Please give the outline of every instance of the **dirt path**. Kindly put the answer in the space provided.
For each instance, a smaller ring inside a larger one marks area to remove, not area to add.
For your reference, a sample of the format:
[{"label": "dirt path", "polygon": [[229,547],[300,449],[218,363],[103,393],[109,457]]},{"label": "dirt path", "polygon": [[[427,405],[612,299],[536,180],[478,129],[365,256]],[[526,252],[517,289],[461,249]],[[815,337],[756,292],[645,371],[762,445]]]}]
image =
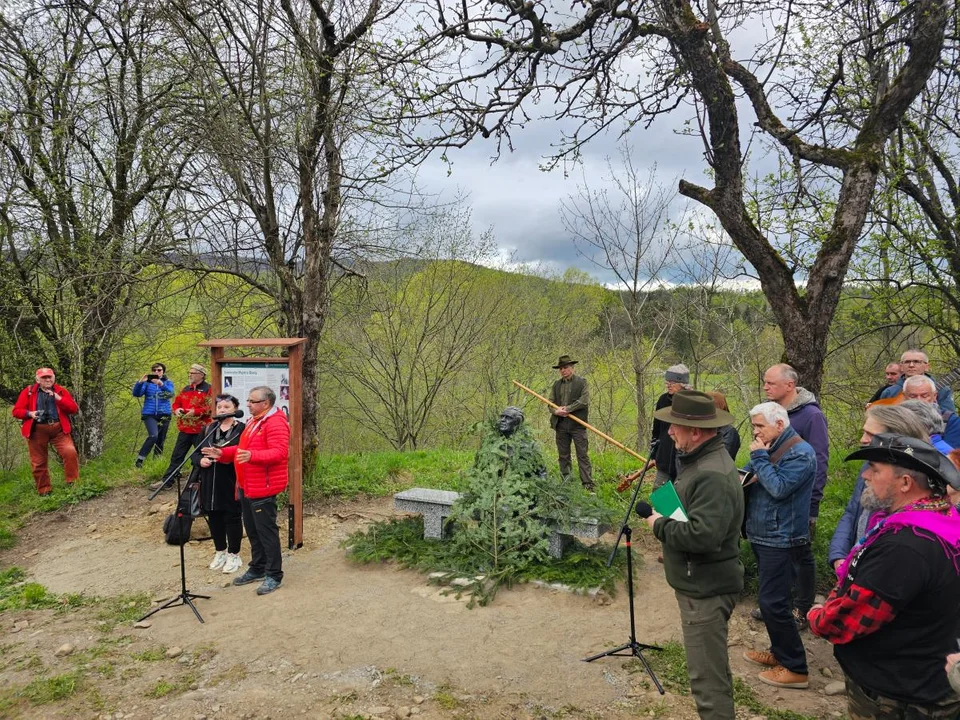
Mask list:
[{"label": "dirt path", "polygon": [[[305,547],[285,557],[283,588],[268,597],[256,597],[254,587],[228,588],[229,577],[206,569],[213,550],[208,541],[186,547],[188,589],[212,597],[196,601],[206,623],[200,624],[185,606],[154,614],[150,628],[134,629],[128,621],[113,627],[89,608],[56,615],[52,610],[0,614],[0,634],[20,629],[0,639],[0,683],[7,688],[20,686],[38,676],[73,673],[82,678],[78,690],[65,700],[41,706],[22,702],[9,711],[25,717],[197,718],[203,717],[478,717],[696,717],[689,697],[669,693],[662,699],[633,661],[615,657],[584,664],[581,658],[627,641],[629,630],[625,591],[606,604],[589,598],[527,586],[501,592],[489,607],[472,609],[427,584],[423,575],[386,566],[360,567],[348,562],[338,543],[360,525],[392,515],[390,500],[381,499],[316,507],[305,519]],[[53,592],[108,596],[145,593],[160,599],[180,591],[177,549],[163,544],[159,527],[166,511],[151,513],[142,493],[128,488],[89,503],[39,518],[24,530],[19,548],[0,554],[0,566],[18,565]],[[753,680],[756,672],[739,659],[743,647],[760,646],[766,634],[740,605],[730,628],[734,672],[747,680],[766,704],[826,718],[843,709],[839,699],[822,695],[823,686],[840,676],[827,645],[805,634],[812,670],[810,691],[776,691]],[[680,638],[676,605],[649,537],[641,537],[636,609],[639,640],[653,644]],[[64,642],[76,648],[66,657],[53,656]],[[184,653],[166,659],[162,651],[176,646]],[[834,678],[820,675],[825,666]],[[743,719],[757,715],[744,709]]]}]

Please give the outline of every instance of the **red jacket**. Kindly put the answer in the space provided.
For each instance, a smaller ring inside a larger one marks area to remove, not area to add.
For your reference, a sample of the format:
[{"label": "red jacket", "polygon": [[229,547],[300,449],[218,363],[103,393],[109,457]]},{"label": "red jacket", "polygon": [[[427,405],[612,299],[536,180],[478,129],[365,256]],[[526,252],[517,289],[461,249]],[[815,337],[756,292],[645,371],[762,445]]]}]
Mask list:
[{"label": "red jacket", "polygon": [[260,420],[254,419],[249,422],[241,435],[238,446],[222,447],[222,454],[217,462],[226,463],[234,462],[237,450],[244,449],[251,451],[251,458],[246,464],[235,463],[237,482],[245,497],[253,499],[274,496],[286,489],[288,481],[288,463],[290,430],[286,415],[275,406],[270,413]]},{"label": "red jacket", "polygon": [[[40,391],[38,383],[23,388],[12,410],[12,416],[23,421],[21,432],[25,438],[29,438],[34,422],[33,418],[28,417],[28,412],[36,411],[38,395]],[[72,396],[64,387],[54,384],[52,390],[62,398],[56,404],[62,431],[66,433],[71,433],[71,426],[69,416],[78,412],[79,408]]]},{"label": "red jacket", "polygon": [[188,385],[184,387],[172,402],[171,409],[175,414],[178,409],[187,410],[193,410],[195,414],[177,418],[177,427],[180,432],[188,434],[199,434],[210,420],[214,405],[211,385],[205,381],[195,385]]}]

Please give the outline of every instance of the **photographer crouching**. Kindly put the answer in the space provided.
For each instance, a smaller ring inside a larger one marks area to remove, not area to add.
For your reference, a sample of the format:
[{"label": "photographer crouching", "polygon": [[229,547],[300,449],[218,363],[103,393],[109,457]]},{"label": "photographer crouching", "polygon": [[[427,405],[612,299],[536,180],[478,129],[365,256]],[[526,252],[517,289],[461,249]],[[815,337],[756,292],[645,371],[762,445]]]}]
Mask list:
[{"label": "photographer crouching", "polygon": [[71,437],[70,415],[77,413],[79,408],[69,391],[55,383],[55,372],[50,368],[39,368],[35,374],[36,382],[22,390],[12,410],[12,416],[22,421],[21,433],[27,439],[32,472],[38,494],[47,496],[52,490],[48,465],[49,445],[52,445],[63,461],[65,481],[68,485],[79,478],[79,465],[77,452]]}]

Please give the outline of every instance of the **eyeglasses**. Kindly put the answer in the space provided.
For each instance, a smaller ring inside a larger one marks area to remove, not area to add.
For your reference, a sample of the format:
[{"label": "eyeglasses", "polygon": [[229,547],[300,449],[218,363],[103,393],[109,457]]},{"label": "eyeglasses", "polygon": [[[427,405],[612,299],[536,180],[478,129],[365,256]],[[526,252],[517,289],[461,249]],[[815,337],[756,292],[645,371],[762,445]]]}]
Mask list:
[{"label": "eyeglasses", "polygon": [[150,369],[152,370],[150,371],[157,372],[163,372],[163,368],[155,367]]},{"label": "eyeglasses", "polygon": [[267,402],[267,400],[263,399],[258,399],[248,398],[247,400],[247,404],[259,404]]}]

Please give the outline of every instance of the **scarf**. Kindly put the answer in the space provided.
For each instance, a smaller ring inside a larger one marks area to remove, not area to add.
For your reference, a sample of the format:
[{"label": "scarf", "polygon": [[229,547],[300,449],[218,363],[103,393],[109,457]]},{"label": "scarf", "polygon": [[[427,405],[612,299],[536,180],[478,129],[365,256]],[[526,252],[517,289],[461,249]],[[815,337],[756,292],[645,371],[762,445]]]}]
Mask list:
[{"label": "scarf", "polygon": [[866,549],[884,535],[910,529],[918,536],[937,541],[947,557],[953,564],[955,571],[960,575],[960,513],[944,498],[925,498],[894,512],[881,517],[851,550],[837,571],[838,579],[838,586],[842,586],[851,568]]}]

